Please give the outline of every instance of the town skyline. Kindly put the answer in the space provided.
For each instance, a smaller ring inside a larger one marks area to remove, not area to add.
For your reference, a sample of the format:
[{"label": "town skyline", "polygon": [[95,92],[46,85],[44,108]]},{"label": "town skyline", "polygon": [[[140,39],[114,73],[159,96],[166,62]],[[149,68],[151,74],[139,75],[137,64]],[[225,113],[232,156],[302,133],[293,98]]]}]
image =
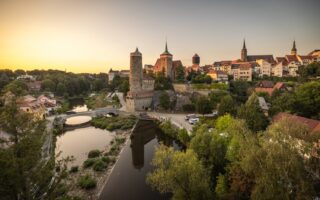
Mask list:
[{"label": "town skyline", "polygon": [[138,46],[143,55],[143,64],[155,64],[157,58],[163,51],[166,38],[170,52],[186,66],[191,65],[192,56],[196,53],[201,57],[201,65],[208,64],[221,60],[232,60],[240,58],[240,51],[245,37],[249,54],[272,54],[276,56],[284,56],[291,51],[293,39],[297,42],[298,53],[307,54],[320,46],[320,30],[318,21],[320,14],[317,9],[320,5],[319,1],[311,0],[307,3],[295,0],[267,1],[256,1],[248,0],[223,2],[219,1],[186,1],[176,0],[169,3],[165,1],[150,1],[140,0],[135,2],[124,0],[119,2],[111,1],[54,1],[9,1],[3,0],[0,5],[0,68],[32,70],[30,69],[52,69],[65,70],[77,73],[86,72],[95,73],[106,72],[110,69],[128,69],[129,63],[127,56]]},{"label": "town skyline", "polygon": [[[39,69],[37,70],[47,70],[51,69],[54,70],[58,70],[75,73],[107,73],[110,69],[115,70],[128,70],[129,68],[129,61],[128,59],[124,62],[128,62],[126,66],[125,64],[121,66],[118,65],[101,67],[96,68],[97,71],[90,69],[92,70],[87,71],[88,69],[84,67],[77,68],[76,66],[53,66],[35,67],[31,66],[17,67],[3,67],[3,69],[15,70],[22,69],[27,71]],[[190,54],[190,58],[183,59],[179,59],[179,57],[174,56],[177,54],[172,53],[175,59],[181,60],[182,64],[187,67],[192,65],[192,56],[197,53],[200,57],[201,61],[201,65],[211,65],[215,62],[223,61],[225,60],[229,60],[234,61],[238,59],[241,59],[241,48],[239,48],[238,53],[238,58],[236,55],[234,58],[230,58],[226,57],[225,59],[221,59],[217,58],[208,63],[204,63],[203,60],[208,60],[210,59],[203,58],[199,53],[195,52],[191,55]],[[149,59],[144,57],[144,56],[149,54],[147,53],[143,53],[143,50],[138,46],[132,49],[138,48],[141,53],[144,58],[143,57],[143,65],[152,65],[156,62],[157,58],[161,53],[152,57]],[[290,49],[289,47],[288,51],[281,55],[276,55],[272,53],[264,53],[263,51],[260,53],[252,53],[248,47],[247,48],[250,54],[254,55],[258,54],[267,55],[273,55],[274,58],[279,57],[285,56],[286,55],[290,55],[291,48],[292,48],[292,43]],[[309,50],[310,51],[306,50],[305,52],[301,52],[300,48],[298,47],[297,46],[298,51],[298,55],[306,55],[314,50],[318,49],[317,48]],[[251,44],[245,39],[243,39],[241,44],[243,45],[243,41],[245,41],[246,45]],[[154,60],[154,61],[150,63],[146,63],[144,60]],[[71,70],[69,70],[73,68],[76,67],[75,71]],[[168,48],[171,53],[172,51],[169,46]],[[292,40],[295,41],[297,44],[296,40]],[[162,52],[161,49],[160,52]]]}]

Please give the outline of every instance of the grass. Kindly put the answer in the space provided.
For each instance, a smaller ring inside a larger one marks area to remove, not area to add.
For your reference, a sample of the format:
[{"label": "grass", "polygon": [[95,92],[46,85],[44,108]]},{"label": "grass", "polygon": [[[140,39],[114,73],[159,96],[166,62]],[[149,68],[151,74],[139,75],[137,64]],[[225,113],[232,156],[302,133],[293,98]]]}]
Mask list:
[{"label": "grass", "polygon": [[213,83],[211,84],[192,84],[192,88],[195,89],[209,89],[209,90],[213,89],[226,90],[228,89],[228,85],[223,83]]},{"label": "grass", "polygon": [[106,129],[110,131],[116,130],[118,129],[123,130],[127,130],[133,127],[136,122],[136,118],[134,116],[124,117],[116,116],[118,117],[96,117],[91,120],[91,125],[92,125],[97,128]]},{"label": "grass", "polygon": [[78,181],[78,185],[80,188],[88,190],[96,187],[96,183],[97,184],[95,179],[89,175],[84,175],[86,176],[81,176]]}]

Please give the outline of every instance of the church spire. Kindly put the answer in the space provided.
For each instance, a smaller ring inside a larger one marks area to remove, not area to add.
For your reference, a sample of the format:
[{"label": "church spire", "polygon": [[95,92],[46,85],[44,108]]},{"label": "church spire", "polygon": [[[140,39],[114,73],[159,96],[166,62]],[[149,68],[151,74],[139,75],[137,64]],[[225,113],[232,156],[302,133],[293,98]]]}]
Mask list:
[{"label": "church spire", "polygon": [[167,39],[165,45],[165,51],[161,54],[164,54],[171,55],[168,50]]},{"label": "church spire", "polygon": [[291,51],[291,55],[297,55],[297,52],[295,40],[293,42],[293,46]]},{"label": "church spire", "polygon": [[245,38],[243,42],[243,47],[241,51],[241,61],[243,62],[247,62],[247,51],[245,42]]},{"label": "church spire", "polygon": [[244,38],[243,45],[243,49],[246,49],[245,39]]}]

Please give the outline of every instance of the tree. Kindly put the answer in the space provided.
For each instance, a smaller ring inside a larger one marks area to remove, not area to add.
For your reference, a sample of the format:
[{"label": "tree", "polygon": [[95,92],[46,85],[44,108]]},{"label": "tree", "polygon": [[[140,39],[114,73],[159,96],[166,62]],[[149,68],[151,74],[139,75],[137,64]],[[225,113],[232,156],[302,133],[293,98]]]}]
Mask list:
[{"label": "tree", "polygon": [[238,102],[242,102],[242,103],[246,102],[246,101],[248,97],[248,90],[250,87],[249,83],[246,81],[238,80],[240,81],[231,81],[230,83],[230,87],[229,87],[232,97]]},{"label": "tree", "polygon": [[198,113],[205,114],[210,113],[212,112],[212,108],[210,103],[208,99],[206,97],[202,96],[201,95],[198,99],[197,97],[195,108],[196,106],[196,110]]},{"label": "tree", "polygon": [[147,176],[147,183],[157,190],[161,193],[167,193],[169,192],[173,194],[173,199],[180,200],[192,200],[211,199],[211,191],[209,185],[209,179],[204,168],[194,152],[188,148],[185,152],[176,151],[171,147],[169,148],[161,145],[156,151],[155,155],[152,161],[152,164],[155,168],[155,170]]},{"label": "tree", "polygon": [[65,94],[66,90],[66,86],[62,83],[58,82],[60,83],[57,84],[56,93],[58,96],[63,96]]},{"label": "tree", "polygon": [[123,80],[119,88],[119,92],[122,92],[125,98],[125,95],[126,97],[128,90],[129,92],[129,81],[130,80],[127,79]]},{"label": "tree", "polygon": [[163,72],[159,73],[157,73],[155,79],[154,89],[157,90],[169,90],[173,88],[172,83],[170,79],[171,78],[165,77],[165,76]]},{"label": "tree", "polygon": [[292,112],[295,103],[295,99],[294,94],[293,94],[286,92],[287,93],[280,94],[276,96],[272,96],[271,105],[269,112],[270,115],[273,116],[280,112]]},{"label": "tree", "polygon": [[257,97],[255,93],[253,93],[249,98],[245,104],[241,106],[238,112],[238,117],[245,120],[248,126],[252,131],[256,132],[262,130],[263,130],[267,127],[268,123],[268,119],[267,118],[262,111],[259,105],[258,97]]},{"label": "tree", "polygon": [[10,91],[14,94],[18,96],[20,95],[24,95],[26,92],[28,88],[26,84],[22,81],[18,80],[16,80],[9,83],[9,84],[5,86],[4,91],[6,92]]},{"label": "tree", "polygon": [[56,84],[51,80],[50,79],[46,79],[44,80],[43,80],[41,85],[42,89],[42,90],[46,91],[55,92],[55,88]]},{"label": "tree", "polygon": [[180,129],[178,132],[178,140],[185,145],[188,145],[189,143],[191,138],[190,137],[187,130],[183,128],[184,129]]},{"label": "tree", "polygon": [[[54,167],[55,159],[51,159],[47,162],[42,157],[42,151],[43,139],[46,134],[45,127],[45,121],[35,119],[31,114],[19,111],[14,101],[12,103],[2,108],[0,113],[0,129],[11,135],[10,141],[4,141],[10,145],[5,149],[0,149],[0,191],[2,199],[38,199],[45,193],[49,195],[53,194],[60,178],[60,173],[56,173],[56,178],[49,190],[48,186],[54,174]],[[61,169],[63,173],[67,169],[65,168]]]},{"label": "tree", "polygon": [[228,93],[226,91],[220,90],[218,91],[217,91],[209,93],[209,100],[211,105],[213,109],[216,109],[221,100],[224,96],[228,95]]},{"label": "tree", "polygon": [[296,103],[294,107],[294,111],[299,115],[310,118],[313,118],[320,119],[320,82],[318,81],[312,81],[314,82],[309,82],[299,86],[295,92]]},{"label": "tree", "polygon": [[176,66],[175,70],[176,78],[175,76],[175,81],[178,83],[184,83],[185,81],[185,69],[182,65],[177,67]]},{"label": "tree", "polygon": [[248,148],[242,153],[243,157],[240,163],[241,167],[246,174],[251,174],[254,176],[255,182],[251,195],[251,199],[313,199],[315,195],[312,184],[312,180],[309,176],[304,163],[303,152],[299,152],[305,148],[304,143],[291,136],[293,135],[301,135],[305,131],[301,125],[294,123],[288,124],[288,121],[272,124],[263,137],[259,139],[259,143]]},{"label": "tree", "polygon": [[26,73],[25,71],[21,69],[18,69],[13,72],[18,76],[27,74]]},{"label": "tree", "polygon": [[160,105],[163,109],[168,110],[170,107],[170,98],[167,92],[166,91],[162,91],[161,95],[160,96]]},{"label": "tree", "polygon": [[230,95],[225,95],[227,96],[222,97],[218,106],[218,115],[220,116],[224,115],[228,113],[232,115],[235,115],[236,111],[236,105],[235,105],[236,103]]}]

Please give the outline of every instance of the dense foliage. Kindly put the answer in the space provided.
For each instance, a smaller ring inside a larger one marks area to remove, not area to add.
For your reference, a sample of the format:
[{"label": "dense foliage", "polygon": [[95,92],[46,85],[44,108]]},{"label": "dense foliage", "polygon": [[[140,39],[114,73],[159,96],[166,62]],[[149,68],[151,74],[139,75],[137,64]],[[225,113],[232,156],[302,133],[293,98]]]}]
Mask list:
[{"label": "dense foliage", "polygon": [[132,128],[136,122],[136,120],[135,116],[123,117],[118,116],[116,117],[96,117],[91,120],[91,125],[92,125],[98,128],[105,129],[112,131],[117,129],[126,130]]}]

